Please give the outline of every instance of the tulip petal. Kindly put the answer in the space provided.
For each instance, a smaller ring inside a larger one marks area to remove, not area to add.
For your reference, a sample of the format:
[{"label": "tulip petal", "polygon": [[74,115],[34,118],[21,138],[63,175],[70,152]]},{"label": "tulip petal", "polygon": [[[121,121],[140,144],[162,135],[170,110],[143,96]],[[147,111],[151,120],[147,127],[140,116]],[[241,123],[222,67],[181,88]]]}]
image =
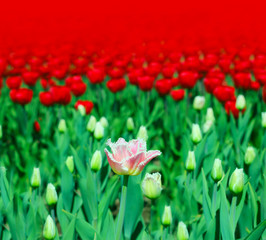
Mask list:
[{"label": "tulip petal", "polygon": [[123,175],[128,175],[128,169],[124,164],[123,162],[119,162],[114,159],[113,154],[112,154],[106,149],[104,150],[107,156],[107,159],[112,169],[116,174]]},{"label": "tulip petal", "polygon": [[131,175],[131,173],[132,173],[137,169],[139,164],[143,162],[145,159],[145,152],[141,152],[137,154],[136,154],[129,158],[124,162],[124,164],[129,170],[129,175]]},{"label": "tulip petal", "polygon": [[135,154],[136,154],[140,152],[144,152],[142,151],[146,152],[146,142],[141,139],[135,139],[137,140],[133,140],[129,141],[128,146],[128,147],[134,155]]}]

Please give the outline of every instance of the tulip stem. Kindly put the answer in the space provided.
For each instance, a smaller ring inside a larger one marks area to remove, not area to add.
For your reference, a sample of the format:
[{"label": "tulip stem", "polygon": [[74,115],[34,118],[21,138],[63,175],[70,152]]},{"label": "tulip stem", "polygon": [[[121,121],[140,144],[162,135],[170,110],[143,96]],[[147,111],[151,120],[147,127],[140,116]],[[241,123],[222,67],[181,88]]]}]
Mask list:
[{"label": "tulip stem", "polygon": [[235,229],[236,224],[235,222],[236,208],[237,198],[235,195],[232,199],[231,207],[230,212],[231,221],[233,226],[234,231]]},{"label": "tulip stem", "polygon": [[213,188],[212,203],[212,211],[215,217],[216,213],[216,206],[217,192],[217,183],[215,183]]},{"label": "tulip stem", "polygon": [[129,176],[125,175],[123,179],[123,183],[121,197],[119,213],[118,218],[116,233],[116,240],[120,240],[122,230],[123,226],[125,212],[126,202],[127,189],[128,181]]}]

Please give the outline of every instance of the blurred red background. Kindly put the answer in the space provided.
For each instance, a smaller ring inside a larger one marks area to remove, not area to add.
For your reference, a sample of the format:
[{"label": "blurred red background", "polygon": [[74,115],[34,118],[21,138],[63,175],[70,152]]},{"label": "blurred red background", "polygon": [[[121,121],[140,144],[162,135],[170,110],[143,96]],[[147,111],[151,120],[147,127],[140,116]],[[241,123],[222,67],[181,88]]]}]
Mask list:
[{"label": "blurred red background", "polygon": [[2,46],[30,45],[52,43],[61,44],[65,42],[76,42],[81,44],[94,43],[111,45],[118,42],[124,44],[134,43],[145,40],[179,40],[182,44],[215,45],[225,45],[229,42],[235,44],[264,45],[265,40],[265,1],[209,1],[198,1],[194,0],[182,1],[167,0],[158,2],[152,1],[124,1],[120,0],[112,1],[90,1],[80,0],[68,2],[64,1],[24,1],[15,0],[1,2],[0,27],[0,38]]}]

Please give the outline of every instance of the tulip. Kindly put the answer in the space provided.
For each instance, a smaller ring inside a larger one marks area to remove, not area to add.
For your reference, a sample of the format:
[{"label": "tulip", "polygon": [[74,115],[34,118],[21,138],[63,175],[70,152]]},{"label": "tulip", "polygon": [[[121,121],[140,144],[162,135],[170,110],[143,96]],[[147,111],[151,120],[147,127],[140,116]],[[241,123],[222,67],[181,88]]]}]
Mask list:
[{"label": "tulip", "polygon": [[236,168],[234,172],[232,174],[229,180],[229,187],[230,191],[234,193],[234,194],[238,194],[242,192],[243,191],[244,183],[244,176],[243,169],[240,169]]},{"label": "tulip", "polygon": [[161,174],[159,173],[155,173],[151,174],[147,173],[146,174],[141,186],[143,194],[147,197],[151,199],[155,199],[159,197],[161,193],[162,188],[161,185]]},{"label": "tulip", "polygon": [[55,238],[56,234],[56,227],[54,221],[50,215],[49,214],[45,222],[43,230],[43,237],[46,239],[50,240]]},{"label": "tulip", "polygon": [[193,124],[192,127],[191,140],[192,138],[193,143],[197,144],[198,143],[202,140],[202,136],[200,128],[198,124]]},{"label": "tulip", "polygon": [[89,132],[94,132],[97,120],[96,119],[94,116],[91,116],[87,124],[87,127],[86,127]]},{"label": "tulip", "polygon": [[146,142],[148,138],[148,136],[147,131],[145,126],[141,126],[139,129],[137,136],[138,139],[142,139]]},{"label": "tulip", "polygon": [[54,104],[53,95],[49,92],[40,92],[39,97],[41,104],[43,104],[45,106],[50,106]]},{"label": "tulip", "polygon": [[250,165],[254,160],[256,156],[256,153],[254,148],[250,146],[246,149],[246,150],[244,158],[245,164]]},{"label": "tulip", "polygon": [[29,86],[34,86],[36,83],[39,77],[39,73],[37,72],[25,72],[21,74],[23,75],[22,76],[25,83],[26,84]]},{"label": "tulip", "polygon": [[78,105],[78,107],[77,108],[81,116],[85,116],[86,114],[86,110],[84,106],[82,105]]},{"label": "tulip", "polygon": [[61,105],[66,105],[70,103],[71,101],[71,92],[69,88],[65,86],[52,86],[49,91],[52,95],[52,96],[54,103],[63,104]]},{"label": "tulip", "polygon": [[213,123],[214,122],[209,120],[205,122],[203,126],[203,132],[206,133],[209,131],[213,124]]},{"label": "tulip", "polygon": [[73,83],[71,86],[71,92],[76,96],[80,96],[84,94],[86,92],[87,86],[85,83],[81,82],[76,82],[78,83]]},{"label": "tulip", "polygon": [[122,78],[120,79],[112,79],[108,81],[106,85],[109,90],[114,93],[121,91],[126,87],[126,80]]},{"label": "tulip", "polygon": [[[225,107],[224,105],[227,115],[230,115],[232,113],[234,117],[234,118],[238,118],[239,116],[239,111],[236,107],[235,101],[228,101],[225,103]],[[244,112],[244,110],[241,111]]]},{"label": "tulip", "polygon": [[94,105],[91,101],[85,100],[78,100],[75,104],[75,106],[74,106],[81,114],[83,116],[86,114],[90,114],[94,106]]},{"label": "tulip", "polygon": [[87,76],[89,80],[92,84],[98,84],[103,82],[104,80],[104,71],[102,69],[98,68],[94,68],[92,69],[87,72]]},{"label": "tulip", "polygon": [[186,170],[191,171],[193,171],[196,167],[195,155],[194,151],[189,151],[188,156],[186,160],[186,165],[185,163],[186,169]]},{"label": "tulip", "polygon": [[134,122],[132,118],[130,116],[127,120],[127,129],[129,132],[133,131],[135,127],[134,126]]},{"label": "tulip", "polygon": [[57,193],[55,188],[53,184],[49,183],[47,186],[46,195],[46,201],[49,206],[52,205],[56,204],[58,199]]},{"label": "tulip", "polygon": [[100,170],[102,165],[102,157],[101,152],[97,150],[98,151],[95,151],[92,157],[90,165],[92,170],[96,172]]},{"label": "tulip", "polygon": [[101,117],[100,120],[100,122],[104,128],[107,128],[109,124],[108,123],[107,119],[105,117]]},{"label": "tulip", "polygon": [[172,83],[171,80],[167,79],[159,79],[161,80],[157,80],[155,84],[155,87],[158,93],[162,96],[166,95],[170,92],[172,87]]},{"label": "tulip", "polygon": [[183,223],[185,222],[180,221],[178,225],[177,235],[177,239],[180,240],[188,240],[189,238],[189,234],[187,228],[187,226]]},{"label": "tulip", "polygon": [[184,98],[185,94],[185,91],[183,89],[179,89],[177,90],[172,90],[171,93],[170,92],[172,98],[176,101],[180,101]]},{"label": "tulip", "polygon": [[246,107],[246,103],[245,98],[243,95],[239,95],[237,98],[236,103],[236,107],[238,110],[242,110]]},{"label": "tulip", "polygon": [[40,132],[41,128],[39,122],[38,121],[34,121],[34,129],[36,132]]},{"label": "tulip", "polygon": [[72,174],[74,170],[74,165],[73,156],[68,156],[65,163],[68,169]]},{"label": "tulip", "polygon": [[208,108],[207,110],[206,117],[206,121],[209,121],[214,122],[215,120],[215,118],[214,113],[212,108]]},{"label": "tulip", "polygon": [[112,153],[105,149],[106,156],[107,154],[107,159],[111,167],[116,174],[123,175],[139,175],[148,162],[162,153],[158,150],[152,151],[146,151],[146,143],[141,139],[133,140],[126,142],[123,138],[119,138],[116,143],[112,143],[110,138],[107,142],[107,146],[111,147]]},{"label": "tulip", "polygon": [[33,95],[33,91],[31,89],[21,88],[19,89],[12,89],[10,92],[10,97],[13,102],[16,103],[23,105],[25,105],[31,102]]},{"label": "tulip", "polygon": [[60,133],[62,133],[66,132],[67,129],[65,120],[63,119],[62,118],[59,122],[58,129]]},{"label": "tulip", "polygon": [[153,88],[154,80],[155,80],[154,77],[150,76],[141,76],[139,77],[138,78],[138,84],[139,88],[143,91],[149,91]]},{"label": "tulip", "polygon": [[22,83],[22,78],[19,76],[16,76],[12,77],[8,77],[6,81],[6,85],[7,85],[9,89],[19,89]]},{"label": "tulip", "polygon": [[100,122],[97,122],[95,126],[94,134],[94,138],[98,140],[102,139],[104,135],[104,128]]},{"label": "tulip", "polygon": [[266,128],[266,112],[262,112],[262,127],[265,128]]},{"label": "tulip", "polygon": [[184,88],[190,89],[194,87],[197,81],[199,76],[197,72],[189,71],[182,71],[179,75],[179,79],[181,87]]},{"label": "tulip", "polygon": [[162,224],[165,226],[169,226],[172,222],[172,218],[171,207],[169,206],[165,206],[164,211],[162,217]]},{"label": "tulip", "polygon": [[234,97],[235,89],[233,87],[227,86],[218,86],[218,88],[217,86],[213,92],[214,95],[220,102],[233,101],[235,100],[235,95]]},{"label": "tulip", "polygon": [[220,159],[216,158],[214,162],[213,167],[211,172],[211,176],[214,181],[217,182],[221,180],[223,176],[223,171],[221,161]]},{"label": "tulip", "polygon": [[194,99],[193,104],[193,108],[196,110],[200,110],[204,107],[205,103],[205,97],[203,96],[196,96]]},{"label": "tulip", "polygon": [[35,168],[34,167],[33,172],[31,179],[31,186],[35,188],[39,187],[41,183],[40,171],[39,168]]}]

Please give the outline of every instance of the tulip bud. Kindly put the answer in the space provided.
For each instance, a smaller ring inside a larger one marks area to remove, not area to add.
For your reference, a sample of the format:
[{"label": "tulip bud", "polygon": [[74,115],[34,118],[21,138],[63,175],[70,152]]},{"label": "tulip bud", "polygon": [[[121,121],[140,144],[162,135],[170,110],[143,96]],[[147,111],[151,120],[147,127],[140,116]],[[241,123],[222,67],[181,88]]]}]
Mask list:
[{"label": "tulip bud", "polygon": [[213,123],[214,122],[209,120],[205,122],[203,126],[203,132],[206,133],[209,131],[213,124]]},{"label": "tulip bud", "polygon": [[104,128],[107,128],[109,124],[108,123],[107,119],[105,117],[101,117],[100,122]]},{"label": "tulip bud", "polygon": [[48,205],[53,205],[57,203],[58,198],[56,190],[53,184],[49,183],[47,186],[46,195],[46,201]]},{"label": "tulip bud", "polygon": [[265,128],[266,128],[266,112],[262,112],[262,127]]},{"label": "tulip bud", "polygon": [[236,103],[236,107],[238,110],[242,110],[246,107],[246,103],[245,98],[243,95],[239,95],[237,98]]},{"label": "tulip bud", "polygon": [[217,158],[218,159],[215,159],[211,173],[211,176],[214,181],[217,182],[221,180],[223,176],[223,171],[222,167],[221,160]]},{"label": "tulip bud", "polygon": [[97,121],[95,117],[94,116],[90,116],[90,118],[87,125],[87,129],[89,132],[93,132],[95,129],[96,123]]},{"label": "tulip bud", "polygon": [[66,165],[68,169],[72,174],[74,170],[74,165],[73,156],[68,156],[65,163],[66,163]]},{"label": "tulip bud", "polygon": [[192,127],[191,140],[192,138],[193,143],[197,143],[195,144],[199,143],[202,139],[202,136],[200,128],[198,124],[193,124]]},{"label": "tulip bud", "polygon": [[131,117],[127,119],[127,130],[129,131],[133,131],[134,129],[134,122],[132,118]]},{"label": "tulip bud", "polygon": [[245,157],[244,158],[245,164],[250,165],[254,160],[256,156],[255,150],[254,148],[250,146],[251,147],[248,147],[245,153]]},{"label": "tulip bud", "polygon": [[206,121],[209,121],[214,122],[215,120],[215,118],[214,113],[212,108],[208,108],[207,110],[206,117]]},{"label": "tulip bud", "polygon": [[3,135],[2,130],[2,125],[0,125],[0,138],[1,140]]},{"label": "tulip bud", "polygon": [[86,114],[86,110],[84,106],[80,104],[78,106],[78,110],[81,115],[81,116],[85,116]]},{"label": "tulip bud", "polygon": [[98,140],[102,139],[104,135],[104,128],[100,122],[97,122],[95,127],[94,134],[94,138]]},{"label": "tulip bud", "polygon": [[162,188],[161,185],[161,174],[157,172],[152,174],[146,173],[146,174],[141,186],[142,187],[142,191],[145,196],[151,199],[155,199],[159,197],[161,193]]},{"label": "tulip bud", "polygon": [[41,182],[40,172],[39,168],[35,168],[34,167],[33,172],[31,179],[31,185],[32,187],[36,187],[36,188],[40,186]]},{"label": "tulip bud", "polygon": [[100,170],[102,165],[102,156],[100,151],[98,150],[96,151],[95,151],[92,157],[91,162],[91,169],[96,172]]},{"label": "tulip bud", "polygon": [[165,206],[165,207],[162,218],[162,224],[165,226],[169,226],[172,222],[172,215],[170,206]]},{"label": "tulip bud", "polygon": [[200,110],[204,107],[205,103],[205,97],[203,96],[196,96],[194,99],[193,104],[193,108],[196,110]]},{"label": "tulip bud", "polygon": [[148,138],[148,136],[147,131],[145,126],[141,126],[139,129],[137,137],[138,139],[142,139],[146,142]]},{"label": "tulip bud", "polygon": [[186,170],[191,171],[193,171],[196,167],[195,155],[194,151],[189,151],[188,156],[186,162]]},{"label": "tulip bud", "polygon": [[59,123],[58,128],[59,132],[62,133],[66,132],[67,129],[65,120],[63,119],[61,119]]},{"label": "tulip bud", "polygon": [[186,224],[184,224],[181,220],[178,225],[177,235],[177,239],[180,240],[187,240],[189,239],[189,235]]},{"label": "tulip bud", "polygon": [[234,193],[235,194],[241,193],[243,191],[244,183],[244,176],[243,169],[240,169],[236,168],[234,172],[232,174],[229,181],[229,187],[230,191]]},{"label": "tulip bud", "polygon": [[44,225],[43,232],[43,237],[46,239],[50,240],[55,238],[56,234],[56,227],[54,222],[51,216],[49,214]]}]

